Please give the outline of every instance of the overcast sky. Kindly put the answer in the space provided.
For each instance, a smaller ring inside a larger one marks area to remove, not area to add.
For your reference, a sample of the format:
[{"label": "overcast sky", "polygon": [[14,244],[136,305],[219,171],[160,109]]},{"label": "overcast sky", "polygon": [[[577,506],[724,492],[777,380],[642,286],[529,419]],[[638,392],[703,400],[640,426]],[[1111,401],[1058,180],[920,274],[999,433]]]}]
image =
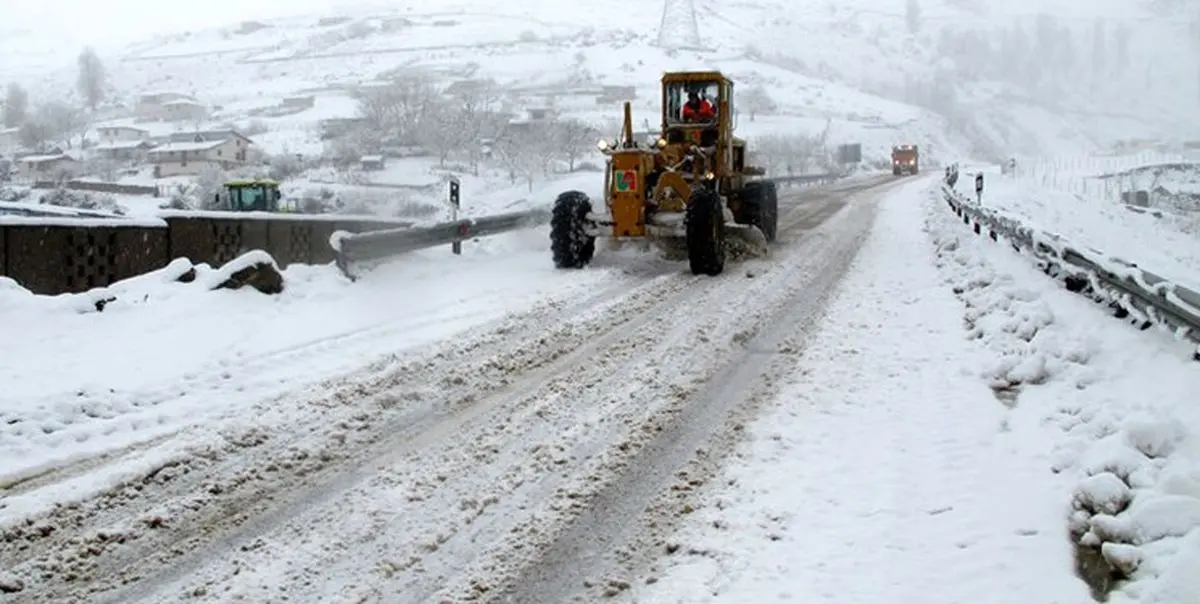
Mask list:
[{"label": "overcast sky", "polygon": [[243,20],[303,14],[326,13],[333,7],[357,6],[376,3],[359,0],[203,0],[197,2],[176,2],[164,3],[160,0],[0,0],[0,26],[36,30],[60,36],[68,32],[78,45],[129,42],[151,35],[226,25]]}]

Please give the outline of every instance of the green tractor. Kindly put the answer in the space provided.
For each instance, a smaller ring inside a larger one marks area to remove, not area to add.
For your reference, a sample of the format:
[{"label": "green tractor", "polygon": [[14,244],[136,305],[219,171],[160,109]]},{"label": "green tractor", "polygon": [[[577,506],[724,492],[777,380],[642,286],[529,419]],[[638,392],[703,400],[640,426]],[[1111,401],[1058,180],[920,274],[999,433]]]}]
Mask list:
[{"label": "green tractor", "polygon": [[225,192],[223,200],[221,192],[216,195],[216,207],[227,211],[240,212],[276,212],[287,211],[282,207],[280,202],[282,198],[278,182],[267,179],[254,179],[252,180],[236,180],[225,183]]}]

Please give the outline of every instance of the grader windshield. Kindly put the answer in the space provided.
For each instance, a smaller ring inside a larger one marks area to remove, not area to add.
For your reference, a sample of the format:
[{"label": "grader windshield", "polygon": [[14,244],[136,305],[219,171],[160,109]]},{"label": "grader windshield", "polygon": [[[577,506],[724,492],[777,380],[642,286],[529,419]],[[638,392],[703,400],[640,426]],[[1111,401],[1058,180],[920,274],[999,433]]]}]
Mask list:
[{"label": "grader windshield", "polygon": [[718,82],[675,82],[667,85],[666,90],[666,110],[668,124],[673,125],[704,123],[712,123],[717,120],[717,116],[720,87]]}]

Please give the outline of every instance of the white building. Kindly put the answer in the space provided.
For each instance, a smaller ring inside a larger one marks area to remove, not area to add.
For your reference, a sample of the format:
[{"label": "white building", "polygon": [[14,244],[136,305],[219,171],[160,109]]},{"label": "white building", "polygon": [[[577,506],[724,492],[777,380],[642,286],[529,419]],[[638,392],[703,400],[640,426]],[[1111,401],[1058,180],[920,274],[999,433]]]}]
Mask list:
[{"label": "white building", "polygon": [[227,170],[247,165],[253,140],[233,131],[210,131],[191,133],[177,133],[166,143],[148,150],[147,157],[155,167],[155,178],[186,175],[196,175],[209,167],[216,167]]}]

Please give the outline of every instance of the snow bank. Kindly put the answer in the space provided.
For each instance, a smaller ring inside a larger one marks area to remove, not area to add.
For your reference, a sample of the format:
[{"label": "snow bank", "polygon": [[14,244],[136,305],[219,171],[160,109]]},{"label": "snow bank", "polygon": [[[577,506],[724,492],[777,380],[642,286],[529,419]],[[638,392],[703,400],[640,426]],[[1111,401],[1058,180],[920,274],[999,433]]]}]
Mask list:
[{"label": "snow bank", "polygon": [[[1052,471],[1077,477],[1078,485],[1063,498],[1070,503],[1068,523],[1073,538],[1083,547],[1098,550],[1114,576],[1090,576],[1090,582],[1100,590],[1113,588],[1112,602],[1195,602],[1194,580],[1200,559],[1200,439],[1192,430],[1200,426],[1200,409],[1193,393],[1200,391],[1200,374],[1182,345],[1165,335],[1152,337],[1107,320],[1105,310],[1069,293],[1008,246],[975,235],[948,210],[938,191],[931,189],[926,206],[926,228],[935,247],[943,273],[965,306],[964,317],[968,335],[994,354],[978,372],[1015,411],[1013,421],[1048,424],[1061,429],[1047,455]],[[1122,579],[1114,587],[1107,584],[1114,578]]]}]

